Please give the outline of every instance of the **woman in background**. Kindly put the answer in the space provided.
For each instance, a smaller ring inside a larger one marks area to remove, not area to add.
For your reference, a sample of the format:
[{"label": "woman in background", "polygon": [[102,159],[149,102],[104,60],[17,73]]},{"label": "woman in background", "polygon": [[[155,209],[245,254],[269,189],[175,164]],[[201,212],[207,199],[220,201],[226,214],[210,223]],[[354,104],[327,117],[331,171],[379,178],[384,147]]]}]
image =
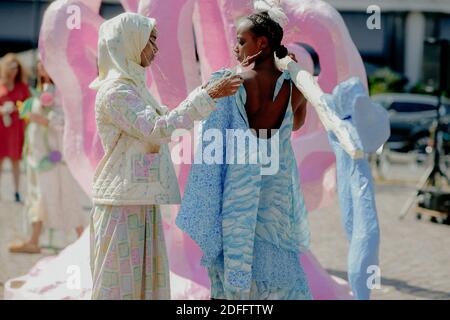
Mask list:
[{"label": "woman in background", "polygon": [[2,165],[5,158],[9,158],[12,162],[12,169],[14,181],[15,201],[20,202],[21,200],[19,192],[20,168],[20,161],[22,158],[22,152],[24,141],[25,122],[19,117],[19,113],[16,104],[25,100],[31,95],[27,85],[26,74],[23,66],[15,54],[9,53],[2,58],[0,65],[0,116],[2,121],[0,121],[0,136],[2,140],[0,144],[0,177],[2,170]]},{"label": "woman in background", "polygon": [[32,227],[32,233],[30,239],[26,242],[10,246],[9,251],[15,253],[40,253],[39,239],[43,227],[67,231],[74,228],[79,238],[88,222],[88,215],[83,212],[81,200],[82,191],[73,177],[64,161],[63,152],[64,114],[55,93],[55,86],[42,64],[38,61],[37,70],[38,83],[36,96],[27,101],[21,111],[21,116],[29,117],[29,122],[26,132],[26,139],[24,151],[28,183],[27,188],[26,207]]}]

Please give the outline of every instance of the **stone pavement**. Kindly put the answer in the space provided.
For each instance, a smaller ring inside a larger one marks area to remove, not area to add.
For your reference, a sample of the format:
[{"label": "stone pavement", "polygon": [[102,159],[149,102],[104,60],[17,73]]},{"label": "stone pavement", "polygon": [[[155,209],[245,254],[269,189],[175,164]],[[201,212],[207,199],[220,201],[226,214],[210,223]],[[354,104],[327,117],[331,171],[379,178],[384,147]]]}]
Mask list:
[{"label": "stone pavement", "polygon": [[[377,202],[381,231],[380,265],[381,273],[381,289],[373,291],[373,299],[450,299],[450,226],[435,224],[427,220],[417,221],[413,211],[403,220],[399,220],[400,211],[405,201],[414,191],[414,184],[424,169],[408,163],[400,163],[389,166],[387,174],[391,180],[377,183]],[[7,245],[22,235],[22,207],[12,202],[13,197],[10,186],[12,179],[8,168],[2,177],[0,191],[2,198],[0,205],[0,298],[3,298],[3,284],[9,279],[26,273],[43,256],[53,254],[49,249],[40,255],[13,255],[8,253]],[[328,272],[339,277],[346,278],[346,262],[347,246],[340,220],[337,201],[332,207],[315,211],[310,214],[310,219],[312,238],[311,250]]]},{"label": "stone pavement", "polygon": [[[381,232],[380,255],[381,289],[373,291],[372,299],[450,299],[450,226],[432,223],[428,219],[416,220],[416,215],[413,209],[402,221],[398,218],[405,202],[414,192],[417,181],[424,171],[424,167],[418,167],[410,162],[402,163],[397,162],[389,166],[386,176],[390,179],[382,182],[376,180],[376,198]],[[346,256],[348,248],[340,221],[337,201],[334,206],[311,213],[310,218],[312,237],[311,249],[321,263],[331,274],[341,277],[346,279]]]}]

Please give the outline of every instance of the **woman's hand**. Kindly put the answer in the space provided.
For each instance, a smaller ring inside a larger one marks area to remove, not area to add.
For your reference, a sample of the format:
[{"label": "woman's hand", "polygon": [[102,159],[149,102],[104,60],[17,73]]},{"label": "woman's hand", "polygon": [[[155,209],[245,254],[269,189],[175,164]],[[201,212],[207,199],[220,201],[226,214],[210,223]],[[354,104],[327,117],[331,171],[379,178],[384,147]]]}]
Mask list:
[{"label": "woman's hand", "polygon": [[260,51],[254,55],[246,57],[240,64],[243,68],[245,68],[252,64],[257,58],[261,55],[262,51]]},{"label": "woman's hand", "polygon": [[233,95],[235,94],[244,81],[240,75],[233,75],[218,80],[213,82],[206,85],[206,90],[211,98],[215,99]]},{"label": "woman's hand", "polygon": [[289,57],[297,63],[298,63],[298,61],[294,53],[290,52],[288,54]]},{"label": "woman's hand", "polygon": [[288,69],[288,67],[289,63],[293,62],[297,62],[297,60],[294,54],[292,53],[287,53],[289,54],[285,57],[281,59],[280,59],[275,55],[274,54],[275,59],[275,63],[277,68],[282,72]]},{"label": "woman's hand", "polygon": [[43,126],[48,126],[49,122],[50,121],[46,118],[38,114],[34,113],[30,113],[29,116],[29,121],[32,122],[36,123]]}]

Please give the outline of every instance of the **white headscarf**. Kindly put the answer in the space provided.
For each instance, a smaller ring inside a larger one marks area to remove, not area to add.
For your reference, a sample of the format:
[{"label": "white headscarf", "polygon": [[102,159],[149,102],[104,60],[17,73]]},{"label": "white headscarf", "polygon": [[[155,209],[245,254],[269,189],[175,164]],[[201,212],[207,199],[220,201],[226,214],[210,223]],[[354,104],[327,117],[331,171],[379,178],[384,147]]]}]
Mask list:
[{"label": "white headscarf", "polygon": [[98,90],[106,81],[117,79],[127,79],[132,81],[138,86],[145,86],[146,81],[145,68],[141,66],[141,53],[149,40],[152,31],[156,24],[155,19],[150,18],[134,13],[126,12],[106,21],[100,26],[98,46],[98,77],[91,83],[90,88]]}]

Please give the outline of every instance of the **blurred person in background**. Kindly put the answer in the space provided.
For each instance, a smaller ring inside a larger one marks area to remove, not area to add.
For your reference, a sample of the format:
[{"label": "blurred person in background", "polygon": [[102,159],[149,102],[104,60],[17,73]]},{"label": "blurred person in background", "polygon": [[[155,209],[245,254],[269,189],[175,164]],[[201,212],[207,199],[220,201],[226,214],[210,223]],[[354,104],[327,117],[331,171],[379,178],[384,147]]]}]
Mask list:
[{"label": "blurred person in background", "polygon": [[27,127],[25,137],[24,158],[26,166],[27,180],[27,191],[25,206],[29,219],[32,225],[32,233],[30,238],[27,242],[11,245],[9,251],[15,253],[41,253],[39,241],[43,227],[67,231],[75,229],[79,238],[88,222],[88,216],[82,211],[82,191],[73,177],[64,161],[63,153],[64,115],[53,83],[41,62],[37,63],[37,87],[33,94],[20,108],[20,117],[28,119],[29,123]]},{"label": "blurred person in background", "polygon": [[19,186],[20,174],[20,161],[22,157],[22,152],[24,141],[25,122],[19,117],[19,113],[17,107],[17,102],[21,102],[30,97],[30,92],[27,84],[26,73],[23,66],[15,54],[9,53],[3,57],[0,63],[0,135],[1,139],[0,148],[0,175],[1,177],[3,163],[5,158],[9,158],[12,163],[12,169],[14,181],[15,201],[20,202]]}]

